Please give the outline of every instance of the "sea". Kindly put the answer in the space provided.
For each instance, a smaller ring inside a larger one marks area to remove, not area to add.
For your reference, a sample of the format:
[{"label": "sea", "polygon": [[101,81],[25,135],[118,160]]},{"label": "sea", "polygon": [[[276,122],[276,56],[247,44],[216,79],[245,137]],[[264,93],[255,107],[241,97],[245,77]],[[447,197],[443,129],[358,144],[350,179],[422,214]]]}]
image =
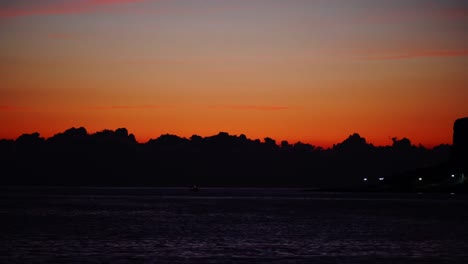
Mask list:
[{"label": "sea", "polygon": [[200,188],[198,193],[187,188],[83,188],[47,187],[38,188],[2,187],[0,193],[0,263],[243,263],[468,263],[468,197],[462,194],[390,193],[364,193],[328,192],[298,189],[258,189]]}]

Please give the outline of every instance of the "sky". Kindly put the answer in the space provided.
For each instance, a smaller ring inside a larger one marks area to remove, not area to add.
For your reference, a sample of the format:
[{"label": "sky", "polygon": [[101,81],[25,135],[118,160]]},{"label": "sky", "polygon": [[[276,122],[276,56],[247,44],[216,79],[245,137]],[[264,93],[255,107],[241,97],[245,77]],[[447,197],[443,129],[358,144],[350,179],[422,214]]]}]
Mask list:
[{"label": "sky", "polygon": [[271,137],[277,140],[299,141],[325,147],[342,141],[355,131],[375,145],[389,145],[393,137],[407,137],[415,144],[430,146],[452,142],[453,121],[468,115],[468,0],[178,0],[5,0],[0,2],[0,138],[15,138],[24,133],[40,132],[42,136],[48,137],[72,127],[85,126],[90,132],[126,127],[141,143],[165,133],[188,137],[194,134],[209,136],[223,131],[236,135],[244,134],[251,138]]}]

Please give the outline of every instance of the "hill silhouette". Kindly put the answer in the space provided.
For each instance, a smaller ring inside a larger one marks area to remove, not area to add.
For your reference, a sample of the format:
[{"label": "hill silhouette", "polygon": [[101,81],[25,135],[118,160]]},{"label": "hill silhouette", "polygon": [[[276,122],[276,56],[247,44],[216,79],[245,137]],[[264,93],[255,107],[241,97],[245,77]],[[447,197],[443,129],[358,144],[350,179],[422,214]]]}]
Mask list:
[{"label": "hill silhouette", "polygon": [[198,185],[202,186],[251,187],[303,187],[336,188],[353,187],[379,183],[379,178],[397,178],[405,172],[421,168],[433,168],[448,161],[451,153],[451,145],[442,145],[429,149],[422,146],[414,146],[408,138],[399,139],[394,138],[392,146],[373,146],[357,133],[351,135],[341,143],[335,144],[332,148],[326,149],[299,142],[292,144],[286,141],[278,143],[273,139],[250,139],[243,135],[231,135],[225,132],[207,137],[195,135],[189,138],[166,134],[145,143],[136,142],[134,134],[129,134],[128,129],[106,130],[91,134],[84,128],[72,128],[46,139],[41,137],[39,133],[23,134],[15,140],[0,140],[0,185],[88,186],[185,186]]}]

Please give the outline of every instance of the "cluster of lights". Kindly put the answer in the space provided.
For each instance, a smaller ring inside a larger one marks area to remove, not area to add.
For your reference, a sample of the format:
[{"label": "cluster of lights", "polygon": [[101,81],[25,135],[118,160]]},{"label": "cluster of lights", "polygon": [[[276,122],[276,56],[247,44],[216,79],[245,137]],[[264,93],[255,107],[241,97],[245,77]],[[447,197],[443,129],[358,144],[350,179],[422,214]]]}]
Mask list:
[{"label": "cluster of lights", "polygon": [[[380,181],[384,181],[385,178],[384,177],[380,177],[379,180]],[[363,181],[366,182],[368,181],[368,178],[363,178]],[[419,177],[421,178],[418,178],[419,181],[423,181],[423,178]],[[452,178],[456,176],[454,175],[452,175]]]},{"label": "cluster of lights", "polygon": [[[384,177],[380,177],[379,180],[380,181],[384,181],[385,178]],[[366,182],[368,181],[368,178],[363,178],[363,181]],[[418,178],[419,181],[423,181],[423,178],[421,177]],[[451,178],[455,178],[455,175],[453,174],[452,173]]]},{"label": "cluster of lights", "polygon": [[[368,178],[363,178],[363,181],[366,182],[368,181]],[[382,177],[378,179],[380,180],[378,181],[382,181],[385,179]]]},{"label": "cluster of lights", "polygon": [[[384,181],[385,178],[384,177],[380,177],[379,179],[378,177],[379,181]],[[366,178],[363,178],[364,183],[365,182],[369,181],[368,180],[367,176]],[[424,178],[420,177],[419,176],[418,181],[423,181],[423,179]],[[455,174],[451,174],[451,178],[455,178],[456,176]],[[455,195],[455,193],[450,193],[450,195]],[[423,193],[419,193],[417,194],[421,194]]]}]

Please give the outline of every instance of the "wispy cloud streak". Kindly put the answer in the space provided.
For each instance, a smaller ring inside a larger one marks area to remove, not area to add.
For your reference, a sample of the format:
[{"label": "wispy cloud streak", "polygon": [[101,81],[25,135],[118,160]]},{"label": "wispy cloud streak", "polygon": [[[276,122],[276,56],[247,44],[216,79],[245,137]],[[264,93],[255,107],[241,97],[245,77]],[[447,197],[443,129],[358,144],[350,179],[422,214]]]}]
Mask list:
[{"label": "wispy cloud streak", "polygon": [[214,106],[210,106],[210,108],[228,109],[235,110],[246,110],[265,111],[275,111],[288,110],[291,108],[286,106],[258,105],[212,105]]},{"label": "wispy cloud streak", "polygon": [[72,2],[53,4],[47,5],[31,8],[8,8],[0,9],[0,18],[10,18],[26,16],[43,15],[53,15],[70,14],[74,14],[90,12],[94,11],[99,8],[105,6],[127,4],[143,2],[147,0],[77,0]]},{"label": "wispy cloud streak", "polygon": [[116,105],[112,106],[95,106],[87,107],[87,109],[94,110],[131,110],[150,109],[160,109],[161,107],[157,105]]},{"label": "wispy cloud streak", "polygon": [[54,33],[52,34],[48,34],[47,37],[51,39],[69,39],[73,38],[73,35],[69,34],[61,33]]},{"label": "wispy cloud streak", "polygon": [[462,49],[460,50],[438,50],[418,51],[414,52],[400,53],[376,55],[372,55],[363,57],[360,59],[367,60],[401,60],[410,59],[423,58],[446,57],[464,57],[468,56],[468,49]]},{"label": "wispy cloud streak", "polygon": [[358,19],[368,23],[396,23],[394,22],[405,23],[412,22],[416,20],[425,20],[423,21],[432,20],[457,21],[462,21],[468,18],[468,8],[460,7],[455,7],[453,8],[424,8],[402,9],[393,10],[385,11],[379,11],[367,14],[362,14]]},{"label": "wispy cloud streak", "polygon": [[19,111],[28,110],[31,108],[25,107],[14,106],[8,105],[0,105],[0,111]]},{"label": "wispy cloud streak", "polygon": [[440,17],[455,19],[462,18],[468,18],[468,8],[453,8],[449,9],[445,9],[434,13],[437,15]]}]

